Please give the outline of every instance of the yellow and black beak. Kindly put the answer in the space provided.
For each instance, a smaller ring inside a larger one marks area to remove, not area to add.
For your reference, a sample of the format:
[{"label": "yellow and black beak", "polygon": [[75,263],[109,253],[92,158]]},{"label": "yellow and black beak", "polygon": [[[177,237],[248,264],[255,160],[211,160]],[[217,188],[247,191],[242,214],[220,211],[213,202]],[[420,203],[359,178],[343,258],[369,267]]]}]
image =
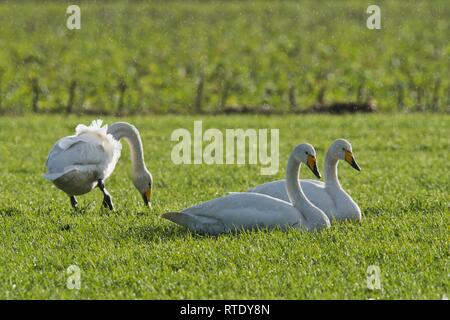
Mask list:
[{"label": "yellow and black beak", "polygon": [[351,152],[347,150],[345,152],[345,161],[349,163],[353,168],[359,171],[361,171],[360,167],[359,166],[356,162],[353,156],[352,152]]},{"label": "yellow and black beak", "polygon": [[150,202],[151,198],[151,187],[145,191],[142,195],[144,202],[147,207],[151,207],[151,200]]},{"label": "yellow and black beak", "polygon": [[316,157],[312,155],[308,155],[307,161],[307,165],[317,178],[321,179],[321,176],[318,170],[316,162]]}]

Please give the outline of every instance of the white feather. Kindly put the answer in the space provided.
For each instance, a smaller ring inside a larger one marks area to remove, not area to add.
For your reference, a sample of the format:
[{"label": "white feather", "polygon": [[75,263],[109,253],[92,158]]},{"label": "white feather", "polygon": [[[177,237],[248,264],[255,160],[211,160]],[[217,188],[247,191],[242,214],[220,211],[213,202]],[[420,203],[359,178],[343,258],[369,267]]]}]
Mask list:
[{"label": "white feather", "polygon": [[[361,220],[361,211],[357,204],[341,186],[338,179],[337,172],[337,166],[338,160],[345,160],[345,152],[342,150],[352,151],[352,147],[350,143],[343,139],[336,139],[330,146],[327,152],[324,165],[325,179],[325,183],[315,180],[298,180],[306,196],[314,205],[323,210],[330,220]],[[268,195],[286,201],[290,200],[286,191],[286,180],[278,180],[259,185],[249,190],[248,192]]]},{"label": "white feather", "polygon": [[121,145],[119,141],[115,140],[111,134],[107,134],[107,126],[101,126],[102,120],[94,120],[89,127],[81,124],[76,127],[76,135],[65,137],[57,141],[50,152],[46,164],[48,170],[44,178],[54,182],[57,186],[70,195],[76,195],[85,193],[91,190],[99,179],[106,180],[112,173],[120,157],[121,149]]},{"label": "white feather", "polygon": [[255,193],[235,193],[212,200],[186,209],[179,213],[171,212],[164,214],[164,218],[186,227],[196,232],[215,235],[228,232],[264,228],[271,229],[275,228],[286,229],[287,227],[304,228],[308,230],[316,230],[329,227],[330,223],[326,215],[305,197],[297,180],[300,163],[306,163],[305,153],[315,156],[315,150],[311,145],[303,144],[296,147],[292,153],[287,165],[286,176],[289,182],[287,187],[290,195],[290,201],[288,202],[266,195]]}]

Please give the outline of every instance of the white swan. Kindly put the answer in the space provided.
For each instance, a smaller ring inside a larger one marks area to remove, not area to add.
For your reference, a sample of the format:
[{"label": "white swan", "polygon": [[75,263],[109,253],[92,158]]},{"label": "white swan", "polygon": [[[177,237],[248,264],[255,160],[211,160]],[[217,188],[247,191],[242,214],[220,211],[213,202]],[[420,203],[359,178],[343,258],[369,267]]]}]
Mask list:
[{"label": "white swan", "polygon": [[83,195],[98,186],[104,196],[103,205],[112,210],[113,206],[111,197],[104,186],[104,181],[111,175],[120,156],[121,148],[120,139],[124,137],[130,146],[133,172],[132,176],[133,184],[140,192],[146,205],[149,205],[152,185],[152,177],[145,165],[144,161],[142,144],[138,130],[130,124],[125,122],[118,122],[108,126],[101,127],[103,121],[97,120],[92,122],[89,127],[81,124],[76,127],[76,134],[62,138],[56,142],[49,154],[46,164],[48,171],[44,177],[52,182],[69,196],[73,207],[77,207],[76,195]]},{"label": "white swan", "polygon": [[[359,171],[361,170],[354,158],[351,145],[347,140],[341,139],[336,139],[330,146],[326,154],[324,165],[325,178],[324,179],[325,183],[315,180],[300,180],[301,186],[306,196],[312,203],[325,212],[330,220],[334,219],[341,220],[347,219],[354,220],[361,220],[361,210],[348,193],[344,191],[339,182],[337,174],[337,164],[339,159],[344,160],[349,163],[352,167]],[[260,193],[287,201],[288,197],[285,186],[285,180],[279,180],[260,185],[248,191],[249,192]]]},{"label": "white swan", "polygon": [[316,230],[330,226],[329,220],[323,212],[309,202],[303,193],[298,182],[299,167],[303,161],[316,175],[320,177],[317,168],[314,148],[308,144],[301,144],[294,149],[288,161],[286,173],[288,193],[291,203],[265,195],[256,193],[236,193],[225,196],[191,207],[180,212],[172,212],[166,213],[162,217],[184,226],[198,233],[215,235],[228,232],[261,228],[271,229],[276,228],[284,229],[288,226],[310,230]]}]

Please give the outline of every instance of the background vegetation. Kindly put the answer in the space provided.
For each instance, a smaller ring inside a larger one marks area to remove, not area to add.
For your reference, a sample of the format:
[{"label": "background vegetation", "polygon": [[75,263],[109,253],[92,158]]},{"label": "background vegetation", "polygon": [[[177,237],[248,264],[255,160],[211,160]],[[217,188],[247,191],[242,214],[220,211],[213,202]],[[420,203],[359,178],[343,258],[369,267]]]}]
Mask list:
[{"label": "background vegetation", "polygon": [[65,8],[74,1],[6,1],[0,3],[0,113],[46,112],[109,113],[119,114],[153,112],[166,113],[221,112],[228,108],[253,108],[277,112],[304,111],[317,104],[338,102],[375,103],[379,110],[430,111],[449,111],[450,101],[448,24],[450,20],[450,6],[446,0],[429,1],[379,1],[382,11],[382,30],[366,29],[366,1],[154,1],[129,1],[81,2],[81,30],[67,30]]}]

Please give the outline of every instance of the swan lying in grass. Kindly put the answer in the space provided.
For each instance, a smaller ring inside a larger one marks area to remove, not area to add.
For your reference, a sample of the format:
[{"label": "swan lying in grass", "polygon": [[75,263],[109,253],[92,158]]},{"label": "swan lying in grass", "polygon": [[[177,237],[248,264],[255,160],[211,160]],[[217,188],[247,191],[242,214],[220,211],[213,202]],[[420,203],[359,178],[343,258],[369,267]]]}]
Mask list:
[{"label": "swan lying in grass", "polygon": [[[349,194],[344,191],[339,182],[337,174],[337,166],[338,160],[344,160],[350,164],[355,170],[361,171],[353,156],[351,143],[343,139],[336,139],[330,146],[327,152],[324,163],[325,183],[315,180],[300,180],[301,186],[306,196],[312,203],[325,212],[330,220],[334,219],[341,220],[346,219],[357,220],[361,220],[361,210]],[[260,185],[248,191],[248,192],[264,194],[287,201],[289,199],[286,191],[285,180],[279,180]]]},{"label": "swan lying in grass", "polygon": [[87,193],[98,185],[104,196],[103,205],[112,210],[113,206],[111,197],[104,185],[105,180],[111,175],[120,156],[121,148],[120,139],[124,138],[130,146],[133,172],[132,177],[133,183],[143,197],[145,204],[149,206],[152,184],[152,176],[145,166],[141,139],[138,130],[130,124],[125,122],[118,122],[108,126],[101,127],[103,121],[97,120],[92,122],[89,127],[81,124],[77,126],[75,135],[65,137],[57,141],[50,152],[46,164],[48,171],[45,175],[46,179],[50,180],[70,197],[71,205],[76,209],[77,203],[75,196]]},{"label": "swan lying in grass", "polygon": [[287,190],[290,202],[285,201],[266,195],[255,193],[237,193],[225,196],[191,207],[180,212],[172,212],[166,213],[162,217],[189,228],[195,232],[214,235],[236,231],[264,228],[270,229],[277,228],[284,229],[288,226],[310,230],[316,230],[330,226],[329,220],[323,211],[314,206],[305,196],[298,182],[298,176],[301,163],[305,163],[314,173],[317,177],[321,178],[316,165],[316,154],[314,148],[308,144],[301,144],[294,149],[289,159],[286,172]]}]

